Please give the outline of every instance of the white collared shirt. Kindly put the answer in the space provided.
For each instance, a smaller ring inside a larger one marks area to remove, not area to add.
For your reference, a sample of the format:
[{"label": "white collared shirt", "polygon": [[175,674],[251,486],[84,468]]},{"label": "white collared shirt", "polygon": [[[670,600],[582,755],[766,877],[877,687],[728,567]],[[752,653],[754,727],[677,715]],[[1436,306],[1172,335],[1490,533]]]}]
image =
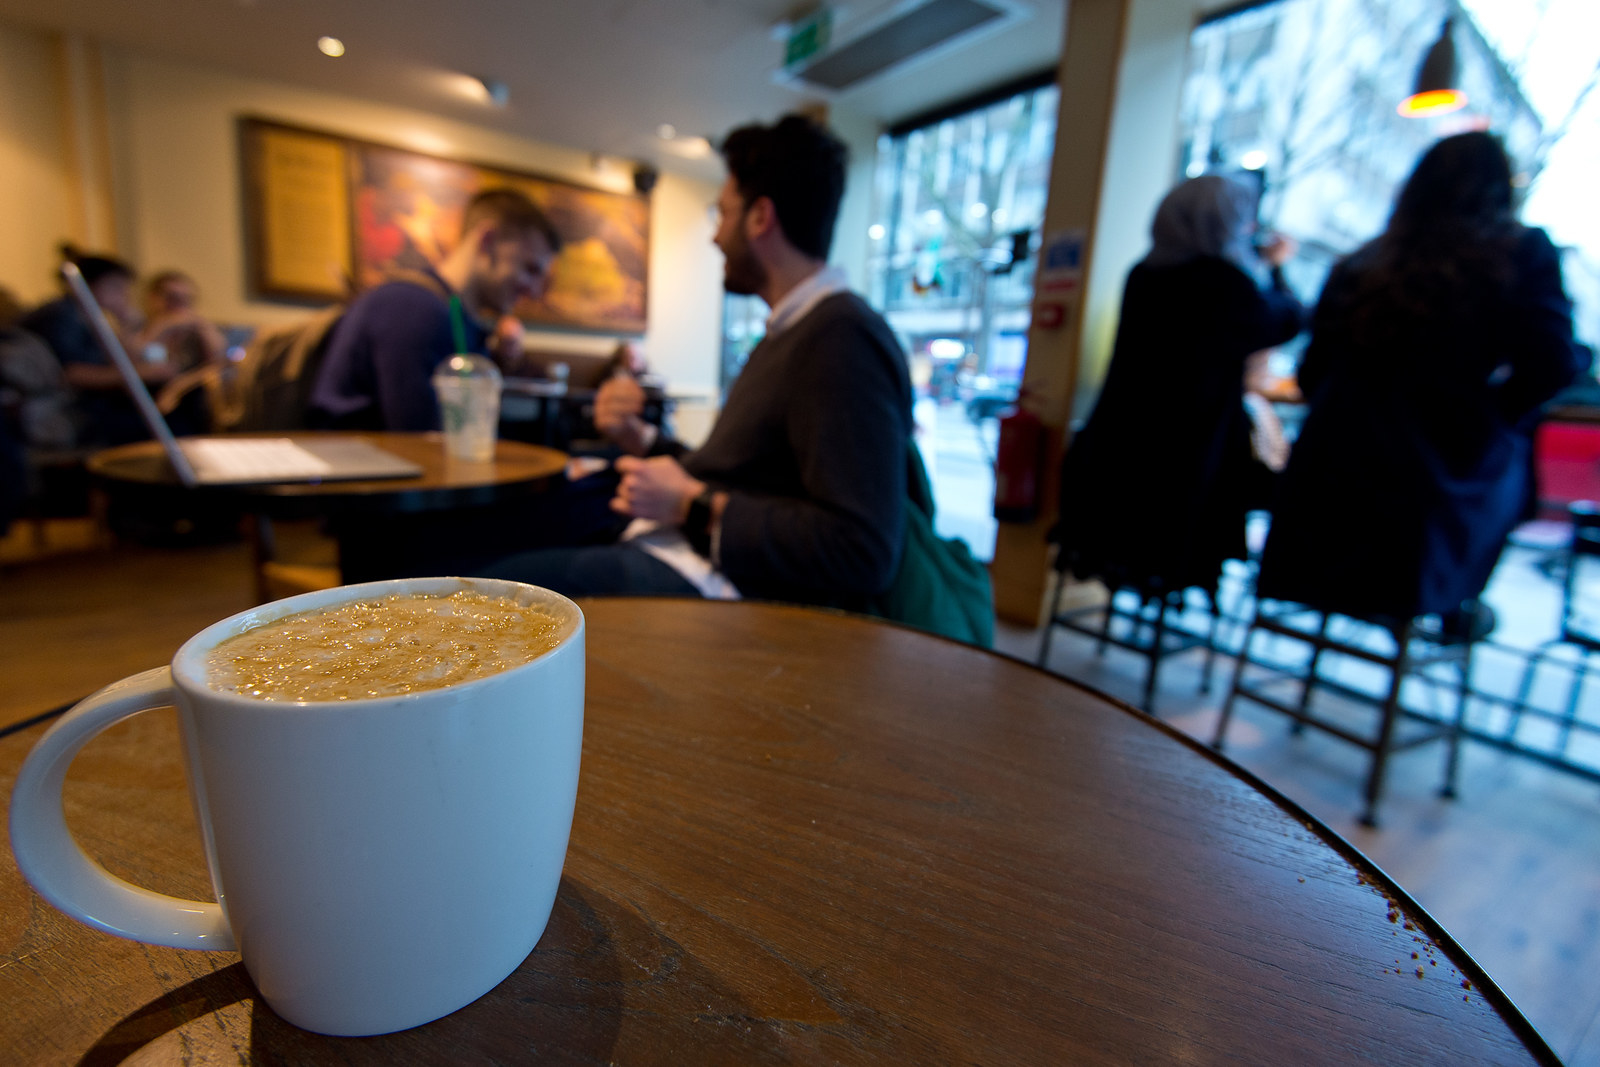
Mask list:
[{"label": "white collared shirt", "polygon": [[[708,599],[741,599],[741,594],[731,581],[717,569],[713,561],[720,557],[720,529],[713,528],[711,560],[694,552],[679,526],[662,524],[653,520],[635,519],[623,533],[622,540],[632,542],[671,567],[699,590]],[[766,338],[772,338],[799,322],[825,298],[848,288],[845,272],[839,267],[824,267],[819,269],[784,295],[770,311],[767,321]]]},{"label": "white collared shirt", "polygon": [[823,267],[812,274],[785,294],[770,311],[767,320],[766,338],[774,337],[804,318],[820,301],[837,292],[848,290],[847,276],[841,267]]}]

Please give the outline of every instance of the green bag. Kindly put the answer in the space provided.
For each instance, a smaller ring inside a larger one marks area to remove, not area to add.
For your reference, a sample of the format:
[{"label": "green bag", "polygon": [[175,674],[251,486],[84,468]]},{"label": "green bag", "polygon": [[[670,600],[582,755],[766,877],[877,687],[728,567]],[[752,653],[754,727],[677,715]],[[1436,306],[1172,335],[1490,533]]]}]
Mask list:
[{"label": "green bag", "polygon": [[908,442],[907,499],[904,546],[897,574],[890,587],[875,600],[869,612],[891,620],[985,648],[992,646],[994,625],[992,586],[987,567],[973,556],[968,545],[959,538],[941,539],[934,530],[934,499],[924,464],[915,442]]}]

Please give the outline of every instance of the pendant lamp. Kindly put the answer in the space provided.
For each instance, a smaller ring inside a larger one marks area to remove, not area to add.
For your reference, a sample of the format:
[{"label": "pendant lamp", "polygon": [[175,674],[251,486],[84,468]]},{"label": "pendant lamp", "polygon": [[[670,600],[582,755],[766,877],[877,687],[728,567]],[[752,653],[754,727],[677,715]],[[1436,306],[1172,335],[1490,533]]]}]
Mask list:
[{"label": "pendant lamp", "polygon": [[1464,108],[1468,97],[1457,87],[1458,67],[1456,51],[1452,35],[1454,19],[1448,16],[1443,22],[1438,38],[1427,51],[1417,73],[1413,94],[1401,102],[1396,109],[1404,117],[1426,117],[1448,113]]}]

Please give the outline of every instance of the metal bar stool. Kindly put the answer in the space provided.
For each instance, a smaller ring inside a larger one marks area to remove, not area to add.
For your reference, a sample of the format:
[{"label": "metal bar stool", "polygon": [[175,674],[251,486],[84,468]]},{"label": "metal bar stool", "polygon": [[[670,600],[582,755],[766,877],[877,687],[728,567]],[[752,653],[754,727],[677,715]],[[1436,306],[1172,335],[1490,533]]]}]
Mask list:
[{"label": "metal bar stool", "polygon": [[[1504,735],[1506,741],[1513,744],[1524,711],[1556,719],[1559,725],[1557,752],[1564,756],[1578,715],[1588,676],[1591,656],[1600,654],[1600,594],[1585,581],[1584,567],[1600,572],[1600,503],[1579,500],[1567,506],[1573,529],[1560,561],[1563,569],[1562,610],[1559,634],[1530,654],[1523,672]],[[1569,646],[1576,655],[1571,661],[1562,663],[1572,674],[1563,711],[1554,715],[1528,704],[1540,665],[1560,662],[1550,654],[1558,646]]]},{"label": "metal bar stool", "polygon": [[[1258,605],[1240,652],[1211,746],[1221,752],[1236,699],[1242,697],[1289,717],[1293,733],[1311,726],[1371,752],[1360,823],[1374,827],[1390,755],[1440,739],[1447,741],[1447,758],[1441,796],[1455,796],[1461,726],[1470,691],[1472,641],[1453,642],[1414,619],[1401,623],[1386,623],[1327,613],[1302,605],[1271,601]],[[1455,714],[1448,719],[1410,708],[1402,703],[1402,686],[1409,675],[1437,687],[1446,683],[1426,672],[1441,663],[1455,667]],[[1328,652],[1377,666],[1389,674],[1386,689],[1380,696],[1335,678],[1321,668]],[[1313,690],[1321,690],[1380,710],[1375,730],[1364,733],[1332,718],[1312,703]],[[1309,647],[1309,654],[1301,665],[1251,658],[1252,640],[1258,631],[1291,639]],[[1349,636],[1331,633],[1333,618],[1345,619],[1360,632]],[[1290,700],[1268,688],[1298,681],[1298,693]],[[1373,648],[1358,638],[1386,634],[1388,647]],[[1247,665],[1266,676],[1245,679]]]},{"label": "metal bar stool", "polygon": [[[1219,617],[1215,591],[1201,589],[1211,618],[1205,634],[1185,628],[1178,619],[1169,619],[1169,612],[1183,613],[1187,590],[1154,591],[1125,586],[1111,588],[1105,604],[1063,610],[1062,602],[1069,584],[1063,575],[1056,591],[1036,662],[1041,667],[1046,665],[1056,626],[1097,639],[1096,654],[1103,656],[1108,643],[1140,654],[1148,658],[1140,708],[1154,715],[1154,698],[1161,662],[1168,657],[1200,647],[1206,650],[1199,691],[1209,693],[1214,666]],[[1137,597],[1137,606],[1131,610],[1118,604],[1118,594],[1125,592]],[[1099,615],[1098,625],[1084,618]]]}]

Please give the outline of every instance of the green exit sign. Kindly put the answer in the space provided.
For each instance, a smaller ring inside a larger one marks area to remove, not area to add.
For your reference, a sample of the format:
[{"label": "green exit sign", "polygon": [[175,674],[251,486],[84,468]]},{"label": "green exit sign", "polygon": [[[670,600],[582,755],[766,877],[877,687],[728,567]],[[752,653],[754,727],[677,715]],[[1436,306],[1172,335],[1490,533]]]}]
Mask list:
[{"label": "green exit sign", "polygon": [[791,67],[804,61],[827,47],[831,35],[832,13],[831,9],[824,7],[795,21],[787,38],[784,66]]}]

